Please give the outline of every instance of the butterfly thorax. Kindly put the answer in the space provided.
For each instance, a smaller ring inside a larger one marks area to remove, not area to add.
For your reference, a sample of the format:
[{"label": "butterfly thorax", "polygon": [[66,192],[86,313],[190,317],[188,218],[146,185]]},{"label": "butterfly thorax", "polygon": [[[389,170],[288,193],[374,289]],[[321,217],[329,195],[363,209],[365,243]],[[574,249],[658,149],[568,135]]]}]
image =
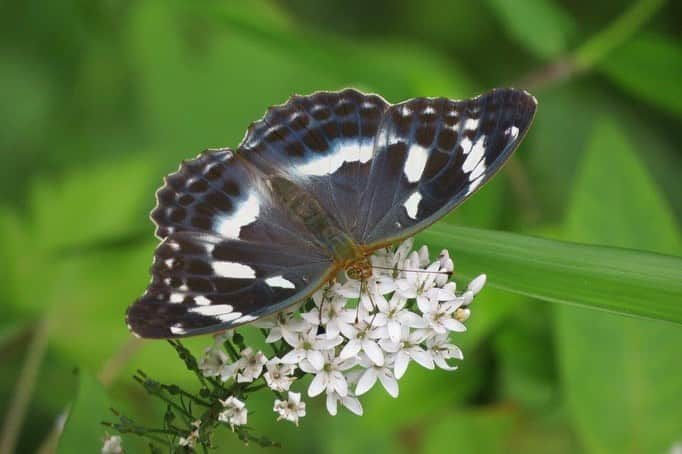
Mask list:
[{"label": "butterfly thorax", "polygon": [[363,257],[355,261],[346,266],[346,270],[349,278],[357,280],[364,281],[368,279],[372,276],[372,269],[370,261],[367,257]]},{"label": "butterfly thorax", "polygon": [[307,230],[328,248],[335,261],[340,267],[347,268],[363,261],[367,261],[365,254],[354,240],[334,221],[334,217],[328,213],[314,196],[283,176],[275,176],[269,181],[273,192],[281,205],[285,207],[288,213],[304,225]]}]

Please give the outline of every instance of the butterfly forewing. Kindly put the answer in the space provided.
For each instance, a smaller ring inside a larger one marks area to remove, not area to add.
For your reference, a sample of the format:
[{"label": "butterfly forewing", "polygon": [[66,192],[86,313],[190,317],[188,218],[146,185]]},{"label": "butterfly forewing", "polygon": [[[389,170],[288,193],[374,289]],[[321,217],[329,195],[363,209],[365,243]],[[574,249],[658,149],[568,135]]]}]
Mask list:
[{"label": "butterfly forewing", "polygon": [[467,101],[454,101],[441,98],[418,98],[392,106],[385,115],[375,141],[375,153],[361,208],[368,214],[359,241],[365,245],[386,244],[410,236],[434,222],[461,203],[494,174],[515,150],[531,123],[536,107],[535,99],[526,92],[510,89],[500,89]]}]

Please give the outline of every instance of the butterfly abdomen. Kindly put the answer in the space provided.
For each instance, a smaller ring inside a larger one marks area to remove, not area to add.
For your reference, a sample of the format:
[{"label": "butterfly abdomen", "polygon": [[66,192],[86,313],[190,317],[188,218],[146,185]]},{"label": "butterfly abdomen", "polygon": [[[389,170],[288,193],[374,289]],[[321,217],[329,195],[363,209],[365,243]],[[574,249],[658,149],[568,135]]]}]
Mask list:
[{"label": "butterfly abdomen", "polygon": [[334,222],[334,218],[326,211],[315,197],[289,180],[281,176],[275,176],[270,181],[270,185],[275,196],[281,205],[297,220],[322,243],[327,247],[338,263],[345,264],[360,259],[363,255],[356,243]]}]

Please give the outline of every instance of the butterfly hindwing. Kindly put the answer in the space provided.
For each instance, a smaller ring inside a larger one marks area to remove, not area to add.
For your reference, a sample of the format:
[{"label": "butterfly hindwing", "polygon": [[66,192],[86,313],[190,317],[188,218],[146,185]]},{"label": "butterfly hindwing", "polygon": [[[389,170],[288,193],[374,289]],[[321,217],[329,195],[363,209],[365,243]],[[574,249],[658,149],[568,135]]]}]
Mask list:
[{"label": "butterfly hindwing", "polygon": [[276,243],[257,243],[241,240],[228,240],[216,235],[184,231],[174,233],[167,237],[156,250],[151,271],[152,281],[146,292],[128,311],[127,321],[133,332],[143,337],[154,338],[180,337],[225,329],[242,324],[286,307],[300,300],[320,286],[329,278],[330,262],[325,256],[316,256],[304,251],[298,251]]},{"label": "butterfly hindwing", "polygon": [[127,320],[133,332],[143,337],[176,337],[229,328],[274,311],[303,298],[317,286],[321,285],[320,278],[331,270],[331,259],[314,236],[277,204],[259,171],[227,149],[205,151],[195,159],[183,162],[179,170],[165,179],[165,184],[157,193],[157,205],[151,216],[157,226],[157,235],[164,240],[157,248],[152,269],[152,281],[144,295],[129,308]]},{"label": "butterfly hindwing", "polygon": [[465,200],[497,171],[517,147],[531,123],[536,107],[536,100],[526,92],[512,89],[500,89],[467,101],[454,101],[442,98],[417,98],[390,107],[384,117],[376,138],[371,170],[360,211],[367,214],[359,241],[366,245],[387,244],[411,235],[433,223]]}]

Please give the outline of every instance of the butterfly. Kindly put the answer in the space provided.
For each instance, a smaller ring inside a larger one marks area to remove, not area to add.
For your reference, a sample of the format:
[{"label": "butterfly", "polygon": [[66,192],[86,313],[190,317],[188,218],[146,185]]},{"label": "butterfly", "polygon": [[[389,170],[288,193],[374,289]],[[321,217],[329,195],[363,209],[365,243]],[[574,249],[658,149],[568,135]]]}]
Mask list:
[{"label": "butterfly", "polygon": [[519,89],[498,89],[471,99],[459,101],[442,98],[415,98],[393,105],[377,95],[347,89],[339,92],[317,92],[307,96],[293,96],[284,104],[271,107],[260,121],[253,122],[236,151],[227,148],[206,150],[194,159],[183,161],[178,171],[167,176],[156,195],[157,205],[151,213],[159,240],[151,269],[152,280],[143,296],[128,308],[126,322],[133,333],[144,338],[173,338],[207,333],[228,329],[275,313],[305,299],[344,270],[355,278],[365,278],[372,272],[367,258],[372,252],[415,234],[454,209],[497,172],[518,146],[532,122],[537,103],[533,96]]}]

